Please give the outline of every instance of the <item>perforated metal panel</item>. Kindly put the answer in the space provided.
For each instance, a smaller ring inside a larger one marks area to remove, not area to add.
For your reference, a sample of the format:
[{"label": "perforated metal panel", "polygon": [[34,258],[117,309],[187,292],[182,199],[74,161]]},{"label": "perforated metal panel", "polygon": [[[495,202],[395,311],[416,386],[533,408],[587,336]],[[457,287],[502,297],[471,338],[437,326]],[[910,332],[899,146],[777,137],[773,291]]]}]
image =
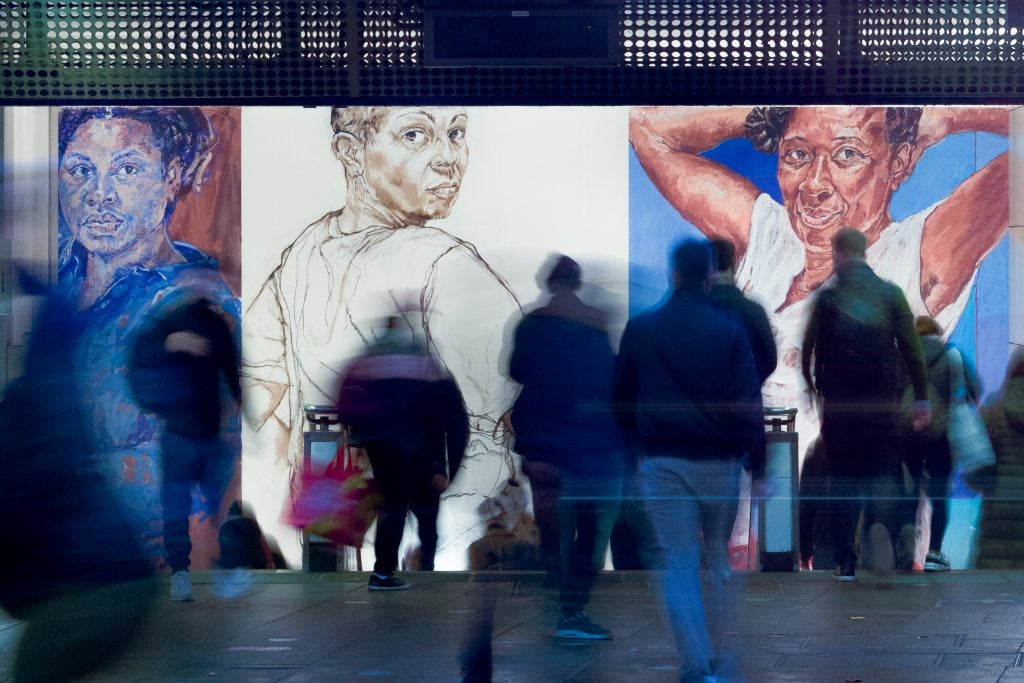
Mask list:
[{"label": "perforated metal panel", "polygon": [[[1006,0],[886,0],[622,0],[619,4],[621,67],[423,67],[423,1],[375,0],[0,0],[0,97],[6,102],[157,101],[334,103],[344,101],[456,101],[466,103],[808,102],[916,101],[1018,101],[1024,94],[1024,70],[1019,68],[1024,30],[1008,21]],[[514,7],[512,0],[475,0],[474,5]]]},{"label": "perforated metal panel", "polygon": [[651,2],[624,2],[623,31],[624,63],[629,66],[648,67],[745,67],[788,66],[823,67],[825,39],[825,3],[821,0],[781,2],[769,0],[734,1],[728,2],[681,3]]}]

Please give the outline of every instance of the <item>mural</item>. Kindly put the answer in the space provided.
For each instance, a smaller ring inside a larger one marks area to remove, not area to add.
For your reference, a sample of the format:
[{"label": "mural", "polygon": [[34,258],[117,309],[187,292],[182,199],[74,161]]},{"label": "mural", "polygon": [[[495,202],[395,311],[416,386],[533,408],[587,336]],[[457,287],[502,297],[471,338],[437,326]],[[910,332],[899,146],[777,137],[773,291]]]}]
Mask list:
[{"label": "mural", "polygon": [[[931,315],[952,333],[967,309],[980,263],[1005,233],[1008,222],[1007,111],[999,108],[765,107],[753,108],[635,108],[631,114],[631,144],[643,173],[633,172],[631,235],[634,263],[642,267],[663,261],[663,252],[646,247],[650,226],[667,243],[691,231],[732,240],[737,246],[737,285],[769,311],[779,348],[780,367],[765,385],[765,404],[800,408],[798,430],[806,447],[818,434],[817,417],[799,373],[801,339],[809,311],[809,295],[832,274],[830,238],[843,227],[856,227],[868,234],[868,261],[878,274],[902,287],[915,315]],[[652,300],[652,291],[641,283],[650,276],[638,267],[630,307]],[[998,135],[996,144],[973,133]],[[657,211],[667,202],[675,216]]]},{"label": "mural", "polygon": [[[846,226],[862,229],[868,237],[867,261],[879,275],[901,286],[916,316],[929,314],[941,322],[949,339],[977,361],[984,387],[997,388],[1007,361],[1008,313],[1006,228],[1008,223],[1008,112],[1002,108],[769,107],[745,108],[693,107],[644,107],[631,110],[630,196],[631,311],[651,304],[662,294],[663,246],[691,233],[728,238],[737,245],[736,284],[768,310],[779,349],[779,367],[765,384],[765,405],[799,408],[797,424],[802,451],[808,449],[819,433],[818,417],[799,372],[801,346],[811,295],[832,273],[830,237]],[[953,515],[947,545],[972,532],[969,511]],[[745,546],[747,511],[741,509],[732,545]],[[950,554],[961,567],[970,561],[964,552]]]},{"label": "mural", "polygon": [[[767,404],[800,407],[798,428],[804,448],[817,436],[817,419],[799,375],[800,342],[810,294],[831,274],[829,237],[849,224],[869,235],[868,260],[880,275],[902,286],[916,314],[931,314],[978,365],[986,388],[998,386],[1006,362],[1008,175],[1007,111],[1000,108],[805,107],[473,108],[420,106],[384,108],[66,108],[58,123],[59,276],[90,324],[77,383],[96,397],[90,417],[111,477],[144,526],[156,559],[160,556],[158,425],[134,406],[124,377],[126,342],[148,311],[189,287],[201,290],[241,324],[246,424],[231,423],[235,442],[245,437],[244,489],[264,526],[276,533],[291,564],[298,563],[297,535],[277,525],[302,453],[303,404],[332,403],[341,367],[381,334],[380,320],[397,305],[416,311],[422,334],[459,383],[472,418],[471,444],[462,470],[442,501],[438,569],[464,569],[469,545],[484,534],[477,506],[503,489],[519,465],[501,421],[517,390],[506,377],[507,336],[522,312],[543,298],[534,274],[552,251],[571,255],[584,266],[587,299],[634,312],[654,303],[668,291],[668,248],[685,234],[729,237],[738,247],[737,284],[768,308],[779,345],[781,366],[765,387]],[[216,545],[197,537],[197,556]]]},{"label": "mural", "polygon": [[[159,453],[159,420],[135,405],[126,375],[129,341],[151,311],[187,296],[203,295],[236,322],[239,317],[239,178],[231,160],[238,159],[238,110],[158,107],[103,107],[62,109],[58,124],[59,284],[80,310],[86,329],[78,355],[79,375],[73,379],[83,396],[88,396],[87,409],[101,463],[123,501],[136,517],[156,565],[163,562]],[[197,537],[194,568],[207,567],[209,542]],[[227,427],[236,448],[240,445],[237,415]],[[230,267],[222,269],[217,258],[223,256]],[[190,235],[199,245],[175,238]]]},{"label": "mural", "polygon": [[[246,264],[269,261],[269,273],[248,282],[243,327],[243,379],[254,451],[275,453],[274,463],[246,461],[246,481],[264,481],[265,515],[279,514],[288,492],[283,489],[302,460],[303,405],[334,403],[341,369],[384,333],[384,317],[400,306],[461,388],[471,421],[470,443],[462,470],[443,498],[437,568],[466,568],[468,545],[484,534],[475,508],[502,489],[519,468],[500,417],[511,407],[518,389],[505,375],[506,331],[519,320],[523,304],[537,297],[536,270],[549,252],[562,249],[581,258],[620,259],[609,278],[624,294],[626,233],[625,152],[626,110],[516,109],[479,110],[441,107],[351,108],[318,111],[316,149],[290,151],[294,159],[272,167],[245,158],[245,203],[294,172],[304,180],[319,175],[309,164],[329,149],[331,167],[323,167],[336,184],[321,191],[328,201],[344,197],[278,249],[257,255],[251,245],[266,244],[276,228],[262,211],[245,214]],[[269,111],[245,110],[246,149],[257,153],[271,128],[301,130],[304,110]],[[296,188],[297,195],[273,191],[297,217],[316,218],[306,205],[325,206],[325,200]],[[619,188],[614,194],[597,197],[592,188]],[[261,222],[271,226],[258,237]]]}]

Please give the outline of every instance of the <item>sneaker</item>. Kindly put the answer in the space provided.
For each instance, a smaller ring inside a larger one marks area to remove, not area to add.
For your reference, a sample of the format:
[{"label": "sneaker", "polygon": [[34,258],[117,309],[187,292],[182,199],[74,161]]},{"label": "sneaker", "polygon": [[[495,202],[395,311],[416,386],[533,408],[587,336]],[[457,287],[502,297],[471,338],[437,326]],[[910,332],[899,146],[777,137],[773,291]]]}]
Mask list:
[{"label": "sneaker", "polygon": [[559,617],[558,627],[555,635],[560,638],[601,640],[611,639],[610,631],[592,622],[584,611],[580,611],[573,615],[563,615]]},{"label": "sneaker", "polygon": [[223,599],[233,599],[241,597],[248,593],[252,586],[253,581],[250,573],[244,569],[240,568],[226,570],[222,569],[217,571],[214,578],[214,589],[217,595]]},{"label": "sneaker", "polygon": [[836,567],[832,576],[833,580],[840,582],[855,582],[855,569],[853,563],[848,563]]},{"label": "sneaker", "polygon": [[408,589],[411,584],[393,575],[383,576],[374,573],[369,577],[368,588],[371,591],[394,591]]},{"label": "sneaker", "polygon": [[172,573],[170,580],[170,599],[173,601],[187,601],[192,600],[193,592],[188,570],[182,570]]},{"label": "sneaker", "polygon": [[944,553],[932,551],[927,554],[925,562],[923,566],[924,571],[929,572],[939,572],[950,571],[951,567],[949,560]]},{"label": "sneaker", "polygon": [[894,569],[894,554],[892,544],[888,530],[883,524],[875,522],[869,529],[869,539],[871,554],[872,567],[876,575],[885,575],[891,573]]}]

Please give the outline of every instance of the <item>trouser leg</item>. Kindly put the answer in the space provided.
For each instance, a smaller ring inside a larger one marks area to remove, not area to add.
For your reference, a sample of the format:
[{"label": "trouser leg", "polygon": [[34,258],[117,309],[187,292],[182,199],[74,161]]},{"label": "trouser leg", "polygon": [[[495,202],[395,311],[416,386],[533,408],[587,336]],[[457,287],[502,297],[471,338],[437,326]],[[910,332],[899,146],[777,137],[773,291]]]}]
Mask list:
[{"label": "trouser leg", "polygon": [[[666,604],[680,658],[682,678],[713,674],[714,656],[704,606],[700,577],[702,535],[705,514],[709,517],[707,524],[714,534],[714,548],[710,548],[709,562],[720,578],[728,574],[727,543],[734,517],[739,484],[738,463],[731,461],[692,461],[666,457],[647,458],[642,467],[645,493],[650,517],[661,546],[664,550]],[[703,503],[717,498],[732,498],[732,503],[707,506]],[[727,520],[731,508],[733,518]]]},{"label": "trouser leg", "polygon": [[433,571],[436,551],[438,542],[437,521],[439,506],[439,494],[432,490],[428,478],[417,493],[411,509],[417,520],[421,549],[420,569],[424,571]]},{"label": "trouser leg", "polygon": [[190,565],[190,555],[192,546],[189,534],[189,518],[192,507],[192,489],[195,481],[199,478],[195,467],[198,456],[189,440],[165,431],[161,438],[163,480],[161,488],[162,513],[164,526],[163,537],[167,560],[172,572],[188,570]]},{"label": "trouser leg", "polygon": [[930,550],[941,550],[948,521],[948,512],[947,508],[952,467],[952,462],[948,439],[943,437],[935,442],[934,449],[927,461],[927,471],[926,488],[927,494],[932,503],[931,531]]},{"label": "trouser leg", "polygon": [[409,498],[398,451],[383,444],[369,444],[366,449],[373,468],[375,482],[381,497],[378,509],[376,531],[374,572],[385,577],[395,572],[398,566],[398,552],[404,530],[409,504]]},{"label": "trouser leg", "polygon": [[525,463],[523,470],[530,482],[535,521],[540,533],[541,559],[547,569],[558,568],[561,564],[561,548],[558,515],[557,511],[561,481],[559,469],[546,463],[534,461]]}]

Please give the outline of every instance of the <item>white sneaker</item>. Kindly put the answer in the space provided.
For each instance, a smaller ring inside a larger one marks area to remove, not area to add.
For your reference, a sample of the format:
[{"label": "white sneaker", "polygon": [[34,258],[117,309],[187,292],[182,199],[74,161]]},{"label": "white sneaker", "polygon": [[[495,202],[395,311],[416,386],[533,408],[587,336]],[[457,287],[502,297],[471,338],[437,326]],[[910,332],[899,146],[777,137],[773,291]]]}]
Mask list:
[{"label": "white sneaker", "polygon": [[232,599],[241,597],[248,593],[252,586],[253,581],[250,573],[244,569],[240,568],[225,570],[218,570],[215,575],[214,580],[214,586],[216,594],[223,599]]},{"label": "white sneaker", "polygon": [[173,601],[188,601],[192,599],[193,592],[188,570],[182,570],[172,573],[170,581],[170,599]]},{"label": "white sneaker", "polygon": [[925,572],[941,572],[950,571],[951,567],[950,562],[943,552],[933,552],[928,552],[923,568]]}]

